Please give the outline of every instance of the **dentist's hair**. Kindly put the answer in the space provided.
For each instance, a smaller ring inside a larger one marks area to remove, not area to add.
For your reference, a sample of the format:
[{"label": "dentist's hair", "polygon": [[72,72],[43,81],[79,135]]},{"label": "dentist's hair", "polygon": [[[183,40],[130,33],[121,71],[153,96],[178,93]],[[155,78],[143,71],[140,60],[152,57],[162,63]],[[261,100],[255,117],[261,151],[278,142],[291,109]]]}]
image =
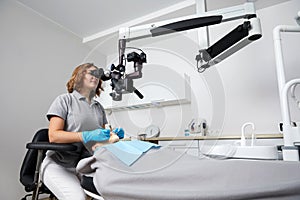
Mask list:
[{"label": "dentist's hair", "polygon": [[[79,92],[82,86],[83,82],[83,78],[89,68],[94,67],[98,69],[93,63],[86,63],[80,65],[75,68],[70,79],[69,80],[66,85],[67,87],[68,92],[71,93],[75,90]],[[101,90],[104,91],[102,87],[102,81],[103,80],[99,79],[99,82],[95,92],[95,95],[100,96]]]}]

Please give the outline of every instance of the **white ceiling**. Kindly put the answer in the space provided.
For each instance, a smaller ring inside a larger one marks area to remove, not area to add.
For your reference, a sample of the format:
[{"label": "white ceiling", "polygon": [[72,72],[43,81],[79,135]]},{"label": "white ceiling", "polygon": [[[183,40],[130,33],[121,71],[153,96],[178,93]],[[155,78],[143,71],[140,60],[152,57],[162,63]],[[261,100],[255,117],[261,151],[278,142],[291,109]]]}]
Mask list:
[{"label": "white ceiling", "polygon": [[117,25],[158,10],[179,2],[184,0],[126,0],[128,1],[120,0],[41,0],[18,0],[18,1],[42,15],[61,25],[80,37],[86,37],[90,35],[107,29]]},{"label": "white ceiling", "polygon": [[[116,31],[119,26],[128,22],[138,22],[136,19],[141,19],[139,22],[148,21],[143,19],[143,16],[154,14],[147,20],[156,19],[155,15],[159,15],[160,19],[180,16],[188,14],[195,14],[190,12],[195,12],[195,0],[113,0],[50,0],[16,0],[20,3],[31,10],[48,19],[83,39],[97,33],[104,32],[109,29]],[[208,10],[212,10],[230,6],[242,4],[247,1],[255,2],[257,10],[263,8],[287,1],[288,0],[207,0],[207,6]],[[177,12],[171,13],[167,10],[173,10]],[[185,8],[183,9],[175,9],[178,8]],[[167,14],[164,16],[164,12]]]}]

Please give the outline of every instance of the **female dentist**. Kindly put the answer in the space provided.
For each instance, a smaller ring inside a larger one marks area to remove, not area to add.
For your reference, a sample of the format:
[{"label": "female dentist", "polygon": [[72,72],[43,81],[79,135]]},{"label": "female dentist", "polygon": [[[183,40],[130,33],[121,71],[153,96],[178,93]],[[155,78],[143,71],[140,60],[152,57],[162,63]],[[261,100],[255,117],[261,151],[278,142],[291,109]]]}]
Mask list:
[{"label": "female dentist", "polygon": [[76,152],[60,152],[48,151],[41,167],[42,171],[41,176],[43,182],[47,187],[58,199],[73,200],[85,200],[86,196],[80,184],[80,176],[76,173],[75,168],[78,162],[82,159],[91,155],[87,149],[95,142],[114,142],[118,140],[110,141],[110,135],[115,134],[121,138],[124,138],[124,131],[121,127],[112,131],[103,128],[107,122],[106,114],[102,105],[98,102],[94,100],[94,96],[99,96],[102,89],[101,85],[102,81],[98,78],[92,75],[92,71],[99,69],[91,63],[85,63],[75,68],[70,79],[67,83],[67,87],[68,93],[60,95],[54,100],[48,111],[47,116],[49,123],[49,141],[56,143],[72,143],[78,147]]}]

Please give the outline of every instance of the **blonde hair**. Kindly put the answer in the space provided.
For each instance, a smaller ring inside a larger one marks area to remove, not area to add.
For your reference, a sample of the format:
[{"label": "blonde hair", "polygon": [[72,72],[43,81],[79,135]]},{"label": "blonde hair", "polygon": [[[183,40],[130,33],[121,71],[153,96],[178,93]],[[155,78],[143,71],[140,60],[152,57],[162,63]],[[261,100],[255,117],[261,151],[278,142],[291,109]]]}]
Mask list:
[{"label": "blonde hair", "polygon": [[[83,78],[89,68],[94,67],[98,69],[93,63],[87,63],[79,65],[75,68],[70,79],[69,80],[66,85],[67,86],[67,90],[70,94],[71,93],[75,90],[80,91],[81,88],[83,83]],[[97,87],[95,93],[98,96],[100,96],[101,90],[104,91],[102,87],[102,80],[100,79]]]}]

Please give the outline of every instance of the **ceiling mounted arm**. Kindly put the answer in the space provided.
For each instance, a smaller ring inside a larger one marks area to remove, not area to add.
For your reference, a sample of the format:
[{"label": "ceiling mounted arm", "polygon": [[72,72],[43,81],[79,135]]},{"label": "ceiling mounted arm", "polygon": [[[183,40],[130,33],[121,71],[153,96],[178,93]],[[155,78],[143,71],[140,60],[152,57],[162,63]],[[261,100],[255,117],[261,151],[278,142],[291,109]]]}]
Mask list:
[{"label": "ceiling mounted arm", "polygon": [[[126,74],[125,71],[126,60],[125,55],[126,43],[145,38],[154,37],[197,28],[214,25],[233,20],[242,19],[244,22],[235,28],[214,44],[206,49],[201,49],[196,57],[198,72],[202,72],[209,67],[220,62],[242,48],[261,37],[260,21],[256,16],[254,5],[253,3],[246,3],[242,5],[231,7],[183,17],[144,25],[131,27],[119,28],[119,64],[115,67],[113,64],[111,70],[112,92],[110,94],[114,100],[121,101],[122,99],[122,94],[135,92],[141,99],[143,96],[133,85],[133,79],[137,79],[142,77],[142,71],[143,65],[146,61],[146,55],[144,52],[132,54],[126,58],[128,62],[133,61],[134,63],[134,72],[130,74]],[[128,58],[134,56],[134,59],[128,59]]]},{"label": "ceiling mounted arm", "polygon": [[203,72],[207,68],[222,61],[223,60],[262,36],[260,22],[256,15],[254,4],[249,2],[241,5],[210,11],[204,13],[182,17],[174,19],[139,26],[119,28],[119,39],[123,42],[122,49],[119,48],[119,52],[123,52],[126,47],[126,42],[138,40],[145,38],[153,37],[202,27],[214,25],[229,21],[242,19],[243,23],[238,26],[227,34],[222,38],[211,46],[206,49],[201,49],[196,57],[199,72]]}]

